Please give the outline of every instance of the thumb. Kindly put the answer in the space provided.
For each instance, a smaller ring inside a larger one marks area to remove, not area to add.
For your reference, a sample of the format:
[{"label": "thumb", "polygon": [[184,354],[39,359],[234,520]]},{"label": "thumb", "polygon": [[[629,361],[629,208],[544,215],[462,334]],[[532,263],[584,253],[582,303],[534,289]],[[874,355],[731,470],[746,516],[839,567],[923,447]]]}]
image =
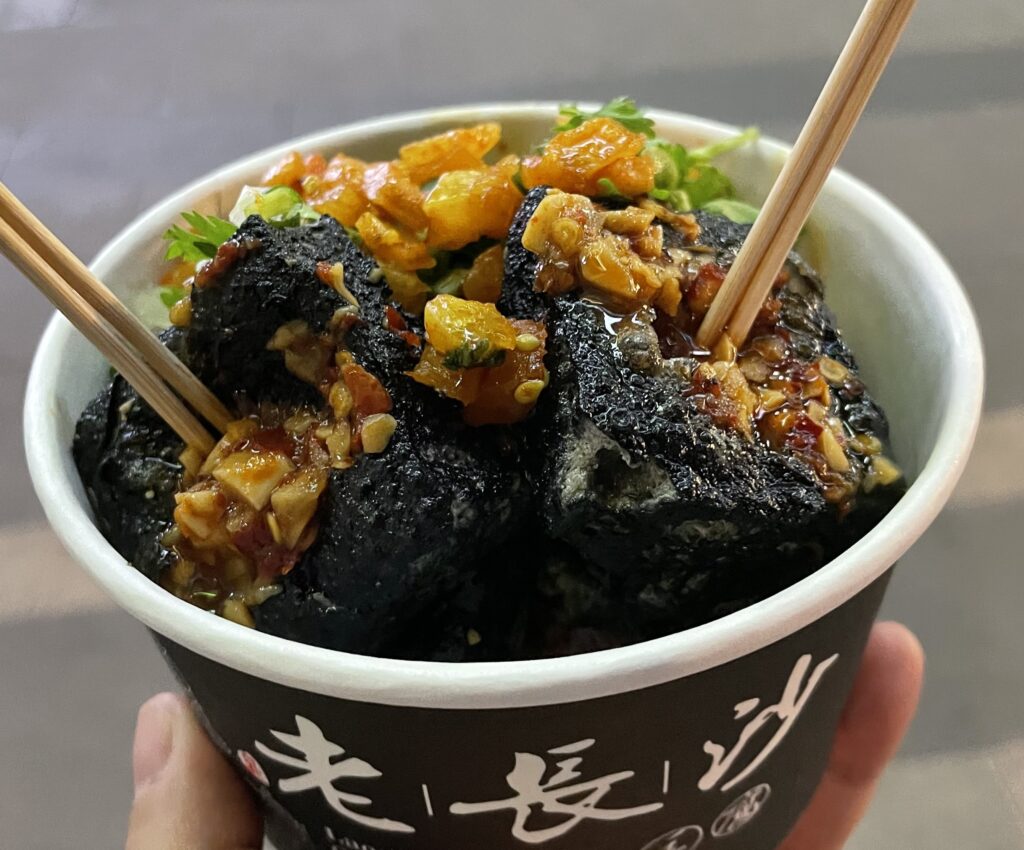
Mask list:
[{"label": "thumb", "polygon": [[202,731],[182,697],[166,692],[149,699],[139,710],[133,753],[135,795],[130,818],[126,850],[258,850],[262,845],[262,828],[260,816],[246,787]]},{"label": "thumb", "polygon": [[826,773],[809,806],[780,850],[839,850],[858,824],[872,798],[880,776],[895,753],[914,714],[922,686],[924,659],[922,648],[914,635],[903,626],[892,622],[877,624],[872,631],[861,666],[838,728]]}]

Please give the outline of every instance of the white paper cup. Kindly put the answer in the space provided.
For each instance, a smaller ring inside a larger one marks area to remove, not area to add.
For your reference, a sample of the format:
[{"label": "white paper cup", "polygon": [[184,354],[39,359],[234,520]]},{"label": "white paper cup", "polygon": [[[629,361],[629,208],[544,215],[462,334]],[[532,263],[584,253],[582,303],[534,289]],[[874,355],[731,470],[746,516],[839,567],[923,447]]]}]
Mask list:
[{"label": "white paper cup", "polygon": [[[809,577],[768,599],[698,628],[641,644],[568,658],[466,665],[375,659],[304,645],[236,626],[176,599],[133,569],[102,537],[93,522],[70,452],[75,420],[108,374],[100,356],[58,315],[50,322],[35,357],[25,404],[26,450],[35,487],[54,529],[70,552],[123,607],[152,630],[217,740],[261,793],[279,846],[424,850],[496,850],[536,845],[565,850],[693,850],[698,846],[768,850],[779,842],[804,807],[824,767],[832,734],[893,564],[935,518],[962,472],[980,416],[983,381],[981,344],[970,306],[952,271],[929,240],[884,198],[841,171],[831,175],[811,221],[810,259],[824,275],[829,303],[860,362],[863,376],[891,419],[894,452],[914,483],[888,516],[853,547]],[[405,142],[456,125],[498,119],[513,149],[525,149],[550,130],[555,104],[489,104],[405,114],[314,134],[240,160],[194,183],[151,209],[108,244],[91,267],[131,305],[150,289],[161,265],[161,233],[183,209],[225,214],[240,189],[288,150],[345,152],[370,159],[387,159]],[[722,162],[744,198],[763,198],[788,149],[766,140]],[[661,136],[691,144],[732,134],[736,128],[673,113],[653,112]]]}]

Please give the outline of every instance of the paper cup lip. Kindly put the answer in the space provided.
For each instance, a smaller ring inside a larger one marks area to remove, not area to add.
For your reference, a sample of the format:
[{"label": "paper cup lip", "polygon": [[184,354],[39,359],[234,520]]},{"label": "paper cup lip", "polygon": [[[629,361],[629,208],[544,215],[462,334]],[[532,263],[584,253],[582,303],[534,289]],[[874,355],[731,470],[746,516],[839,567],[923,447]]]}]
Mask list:
[{"label": "paper cup lip", "polygon": [[[92,521],[69,451],[69,436],[60,429],[57,387],[75,380],[76,364],[63,356],[75,331],[61,315],[53,316],[35,354],[25,398],[24,423],[27,459],[35,489],[54,530],[70,552],[124,609],[158,633],[217,662],[277,683],[339,698],[401,706],[459,709],[511,708],[572,702],[636,690],[691,675],[751,653],[813,622],[855,595],[885,571],[909,548],[942,509],[964,468],[981,416],[984,371],[981,341],[971,306],[952,269],[927,237],[883,196],[838,169],[829,179],[828,190],[882,223],[927,272],[928,293],[943,321],[935,331],[949,337],[949,379],[958,389],[946,402],[932,452],[906,494],[876,527],[842,554],[805,579],[760,602],[696,628],[629,646],[563,658],[466,664],[381,659],[311,646],[238,626],[177,599],[129,565],[104,538]],[[549,102],[495,103],[408,112],[307,135],[243,158],[209,174],[153,206],[108,243],[91,265],[101,278],[111,265],[138,251],[154,221],[166,226],[195,195],[258,169],[291,149],[351,144],[354,140],[390,131],[510,117],[535,118],[554,115],[557,105]],[[682,114],[653,110],[648,112],[662,129],[714,138],[738,131],[735,127]],[[768,150],[782,155],[789,148],[774,140],[761,140]]]}]

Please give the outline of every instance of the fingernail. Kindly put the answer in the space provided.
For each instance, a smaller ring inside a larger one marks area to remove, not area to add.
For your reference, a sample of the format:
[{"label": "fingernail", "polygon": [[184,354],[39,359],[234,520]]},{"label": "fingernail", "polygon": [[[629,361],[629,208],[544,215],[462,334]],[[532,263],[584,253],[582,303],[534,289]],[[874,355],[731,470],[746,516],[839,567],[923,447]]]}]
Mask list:
[{"label": "fingernail", "polygon": [[141,789],[155,780],[168,761],[172,750],[175,719],[182,707],[178,697],[170,693],[161,693],[148,700],[139,710],[133,749],[133,768],[134,788],[137,796]]}]

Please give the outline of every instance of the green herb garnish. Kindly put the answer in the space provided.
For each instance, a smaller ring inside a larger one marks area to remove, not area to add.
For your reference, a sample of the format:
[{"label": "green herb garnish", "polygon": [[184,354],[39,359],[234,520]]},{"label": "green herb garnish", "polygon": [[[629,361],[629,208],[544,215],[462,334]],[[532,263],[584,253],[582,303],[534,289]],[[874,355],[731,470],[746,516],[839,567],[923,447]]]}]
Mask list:
[{"label": "green herb garnish", "polygon": [[744,146],[757,140],[760,134],[758,127],[749,127],[737,135],[697,148],[690,151],[690,156],[695,159],[707,161]]},{"label": "green herb garnish", "polygon": [[597,182],[600,192],[600,197],[604,198],[620,200],[629,200],[627,196],[623,194],[612,180],[608,178],[600,178]]},{"label": "green herb garnish", "polygon": [[499,365],[504,361],[506,352],[500,349],[493,352],[490,341],[485,338],[470,342],[466,342],[446,354],[443,360],[443,365],[447,368],[453,370],[480,367],[490,367]]},{"label": "green herb garnish", "polygon": [[[631,98],[617,97],[593,112],[582,111],[576,104],[562,104],[558,111],[563,121],[554,128],[555,133],[570,130],[593,118],[606,117],[615,120],[631,131],[641,133],[650,139],[643,153],[654,160],[656,166],[655,187],[650,193],[651,197],[677,210],[706,208],[717,201],[732,200],[735,190],[729,178],[711,163],[713,159],[756,140],[760,134],[756,128],[749,128],[736,136],[692,149],[655,137],[654,121],[647,117]],[[719,208],[720,213],[744,222],[749,221],[752,208],[739,202]],[[623,195],[611,180],[601,179],[598,184],[602,198],[625,199]]]},{"label": "green herb garnish", "polygon": [[305,203],[301,195],[292,188],[284,186],[275,186],[268,189],[253,193],[244,200],[241,211],[243,216],[258,215],[274,227],[294,227],[319,220],[322,215]]},{"label": "green herb garnish", "polygon": [[430,288],[434,294],[441,294],[458,295],[461,291],[466,278],[469,273],[469,269],[465,268],[457,268],[452,270],[431,284],[429,284]]},{"label": "green herb garnish", "polygon": [[526,194],[529,192],[523,181],[521,165],[512,176],[512,180],[521,193]]},{"label": "green herb garnish", "polygon": [[650,193],[651,197],[679,210],[706,208],[708,204],[724,199],[732,199],[735,190],[728,177],[711,163],[712,159],[751,142],[757,138],[759,134],[756,128],[749,128],[737,136],[690,150],[681,145],[656,138],[647,144],[646,153],[656,162],[655,187]]},{"label": "green herb garnish", "polygon": [[702,207],[707,211],[724,216],[737,223],[744,224],[752,224],[756,219],[760,211],[758,207],[749,204],[732,198],[718,198],[707,203]]},{"label": "green herb garnish", "polygon": [[172,307],[187,295],[185,288],[181,286],[175,285],[171,286],[163,287],[160,292],[160,297],[161,301],[168,309]]},{"label": "green herb garnish", "polygon": [[420,280],[429,287],[434,294],[444,294],[459,295],[466,277],[477,256],[489,247],[498,244],[497,240],[486,237],[455,250],[433,249],[431,253],[436,265],[427,269],[421,269],[416,273]]},{"label": "green herb garnish", "polygon": [[556,133],[570,130],[593,118],[604,117],[611,118],[633,132],[641,133],[649,138],[655,138],[654,121],[646,117],[643,112],[631,98],[620,96],[606,103],[594,112],[583,111],[574,103],[560,104],[559,115],[564,121],[553,129]]},{"label": "green herb garnish", "polygon": [[345,231],[349,238],[357,248],[362,248],[364,244],[363,238],[354,227],[343,226]]},{"label": "green herb garnish", "polygon": [[170,242],[165,257],[169,260],[180,258],[189,262],[196,262],[214,257],[219,246],[235,235],[236,227],[231,222],[214,216],[204,216],[197,212],[182,212],[182,217],[189,226],[189,231],[177,225],[167,230],[162,237]]}]

